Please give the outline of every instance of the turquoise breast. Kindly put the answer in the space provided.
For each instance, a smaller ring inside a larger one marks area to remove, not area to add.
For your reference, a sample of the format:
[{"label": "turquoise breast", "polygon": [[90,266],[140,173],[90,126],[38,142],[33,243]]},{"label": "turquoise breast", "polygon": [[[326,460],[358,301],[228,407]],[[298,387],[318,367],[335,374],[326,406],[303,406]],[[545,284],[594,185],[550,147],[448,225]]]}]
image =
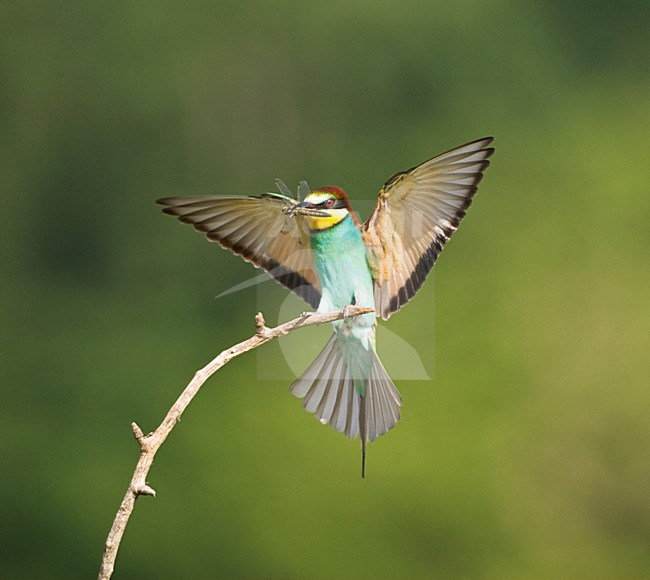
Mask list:
[{"label": "turquoise breast", "polygon": [[360,232],[349,214],[341,222],[325,230],[311,231],[310,236],[310,243],[315,264],[324,293],[329,295],[333,307],[342,308],[353,303],[374,307],[373,283],[367,260],[366,248]]}]

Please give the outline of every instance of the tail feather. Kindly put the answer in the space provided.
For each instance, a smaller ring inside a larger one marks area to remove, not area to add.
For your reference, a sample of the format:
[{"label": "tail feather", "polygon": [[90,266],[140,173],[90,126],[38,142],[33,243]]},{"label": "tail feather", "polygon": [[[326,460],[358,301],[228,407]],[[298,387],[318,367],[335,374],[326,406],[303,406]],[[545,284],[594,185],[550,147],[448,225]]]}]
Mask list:
[{"label": "tail feather", "polygon": [[334,427],[341,431],[338,427],[337,422],[339,411],[341,405],[342,393],[340,389],[333,388],[334,378],[343,372],[343,361],[340,357],[334,364],[328,382],[328,396],[323,398],[325,404],[322,409],[316,414],[322,424],[328,424],[332,419],[334,422]]},{"label": "tail feather", "polygon": [[[327,395],[332,378],[333,367],[337,361],[336,350],[330,349],[325,354],[324,360],[322,362],[321,371],[312,384],[305,398],[304,405],[307,411],[318,415],[322,414],[323,403],[327,400]],[[318,412],[320,409],[321,413]]]},{"label": "tail feather", "polygon": [[[291,391],[296,397],[304,399],[303,406],[323,423],[351,438],[361,435],[362,449],[362,473],[365,473],[365,443],[373,441],[394,427],[400,417],[401,397],[376,354],[374,350],[364,351],[363,356],[371,357],[366,366],[370,370],[364,379],[353,377],[342,351],[340,343],[335,332],[331,337],[319,355],[304,373],[291,386]],[[355,381],[362,384],[355,388]]]},{"label": "tail feather", "polygon": [[362,478],[365,478],[366,465],[367,439],[367,397],[360,397],[360,425],[361,455],[362,453],[361,462],[361,474]]},{"label": "tail feather", "polygon": [[338,418],[335,425],[331,424],[337,431],[343,432],[349,437],[355,437],[358,432],[358,415],[355,420],[354,406],[355,396],[353,382],[342,359],[342,371],[343,380],[339,383],[333,382],[332,388],[340,391],[340,404],[338,408]]},{"label": "tail feather", "polygon": [[370,398],[373,403],[371,410],[371,420],[368,432],[368,440],[371,442],[392,428],[399,420],[401,416],[401,411],[400,409],[402,400],[400,395],[384,368],[379,358],[375,355],[368,389]]}]

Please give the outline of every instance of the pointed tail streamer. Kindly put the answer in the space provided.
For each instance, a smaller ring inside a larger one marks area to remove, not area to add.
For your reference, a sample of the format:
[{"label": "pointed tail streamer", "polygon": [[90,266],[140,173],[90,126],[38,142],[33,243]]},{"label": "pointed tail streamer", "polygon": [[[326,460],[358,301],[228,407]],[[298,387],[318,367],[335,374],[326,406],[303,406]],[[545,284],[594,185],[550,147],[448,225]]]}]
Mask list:
[{"label": "pointed tail streamer", "polygon": [[373,349],[363,351],[361,355],[367,357],[366,364],[354,364],[355,368],[365,368],[369,369],[365,376],[357,376],[359,372],[351,372],[349,357],[345,356],[339,339],[335,332],[319,355],[309,367],[291,386],[291,393],[302,399],[304,408],[315,415],[323,425],[325,424],[353,439],[360,435],[362,450],[362,477],[365,477],[366,442],[372,442],[395,426],[401,415],[400,409],[402,400],[399,393]]}]

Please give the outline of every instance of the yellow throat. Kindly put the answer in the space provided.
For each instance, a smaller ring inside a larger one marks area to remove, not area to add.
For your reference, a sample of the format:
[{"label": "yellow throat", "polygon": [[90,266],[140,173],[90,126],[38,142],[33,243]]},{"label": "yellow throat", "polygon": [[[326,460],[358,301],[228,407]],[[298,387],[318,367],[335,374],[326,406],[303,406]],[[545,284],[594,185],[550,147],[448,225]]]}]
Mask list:
[{"label": "yellow throat", "polygon": [[327,229],[335,225],[345,218],[349,213],[347,209],[341,208],[343,209],[328,209],[322,210],[331,215],[327,217],[305,216],[310,229],[315,231]]}]

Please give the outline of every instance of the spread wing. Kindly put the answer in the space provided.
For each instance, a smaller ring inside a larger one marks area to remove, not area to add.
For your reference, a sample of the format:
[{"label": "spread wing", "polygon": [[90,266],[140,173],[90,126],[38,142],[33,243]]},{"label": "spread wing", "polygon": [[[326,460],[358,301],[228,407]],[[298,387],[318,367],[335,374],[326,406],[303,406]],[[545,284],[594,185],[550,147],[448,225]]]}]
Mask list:
[{"label": "spread wing", "polygon": [[163,212],[178,217],[180,221],[190,224],[198,231],[204,233],[208,240],[215,242],[270,274],[277,281],[296,293],[315,309],[320,301],[320,286],[310,250],[308,227],[302,216],[289,217],[282,212],[283,207],[297,203],[292,199],[276,194],[267,194],[259,197],[251,196],[216,196],[170,197],[157,200],[159,204],[166,206]]},{"label": "spread wing", "polygon": [[436,157],[408,171],[397,173],[388,180],[380,192],[377,204],[370,218],[361,227],[368,250],[368,258],[375,282],[375,311],[386,320],[411,299],[421,286],[446,242],[457,228],[471,202],[494,149],[487,146],[494,140],[488,137],[464,145]]}]

